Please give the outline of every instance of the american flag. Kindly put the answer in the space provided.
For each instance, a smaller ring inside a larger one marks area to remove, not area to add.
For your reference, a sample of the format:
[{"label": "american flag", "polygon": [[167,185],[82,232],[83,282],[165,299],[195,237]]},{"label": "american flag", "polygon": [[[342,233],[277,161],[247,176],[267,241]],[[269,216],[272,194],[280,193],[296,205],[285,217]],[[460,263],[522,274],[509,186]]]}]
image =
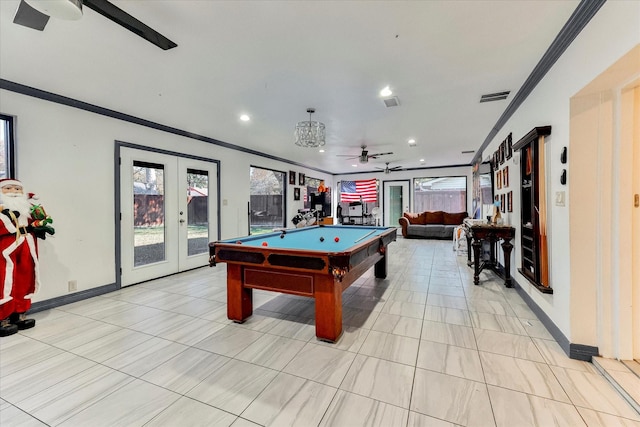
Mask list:
[{"label": "american flag", "polygon": [[377,181],[375,178],[368,180],[346,181],[341,181],[341,193],[340,202],[351,202],[360,201],[362,196],[362,202],[377,202]]}]

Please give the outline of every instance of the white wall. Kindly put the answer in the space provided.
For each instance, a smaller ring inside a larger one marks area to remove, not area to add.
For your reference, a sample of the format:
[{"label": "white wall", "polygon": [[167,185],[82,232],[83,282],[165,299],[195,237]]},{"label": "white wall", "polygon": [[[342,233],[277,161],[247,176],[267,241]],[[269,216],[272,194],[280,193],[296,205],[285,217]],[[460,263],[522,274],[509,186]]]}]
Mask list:
[{"label": "white wall", "polygon": [[[579,316],[595,316],[592,307],[573,307],[570,295],[570,273],[569,214],[570,206],[561,207],[555,205],[555,192],[565,192],[565,200],[569,200],[570,187],[559,184],[561,171],[568,166],[560,163],[560,151],[567,145],[569,153],[581,147],[569,147],[570,98],[618,59],[640,42],[640,1],[608,1],[600,10],[511,118],[485,150],[485,157],[496,150],[502,140],[512,131],[514,143],[536,126],[552,125],[552,132],[546,143],[547,157],[547,187],[548,201],[550,280],[554,295],[540,294],[516,269],[520,266],[520,250],[519,245],[514,249],[516,262],[512,264],[512,272],[518,282],[570,341],[572,340],[571,310],[578,311]],[[514,217],[519,219],[520,192],[514,187]],[[510,166],[511,183],[519,183],[519,168]],[[597,337],[593,336],[584,341],[584,336],[578,344],[597,345]],[[591,164],[580,167],[590,168]],[[518,227],[517,221],[512,222]]]},{"label": "white wall", "polygon": [[[42,286],[33,302],[43,301],[68,294],[68,280],[77,280],[79,291],[116,283],[115,270],[114,156],[115,140],[219,160],[221,176],[220,196],[228,203],[220,203],[222,238],[230,238],[247,234],[248,225],[247,206],[249,199],[249,169],[251,165],[286,172],[292,170],[325,180],[327,185],[334,185],[331,176],[282,162],[155,130],[73,108],[2,90],[0,94],[0,113],[16,116],[17,178],[23,182],[26,191],[37,193],[43,205],[54,220],[55,235],[40,242],[40,254]],[[303,202],[293,201],[293,186],[288,186],[286,219],[288,224]]]}]

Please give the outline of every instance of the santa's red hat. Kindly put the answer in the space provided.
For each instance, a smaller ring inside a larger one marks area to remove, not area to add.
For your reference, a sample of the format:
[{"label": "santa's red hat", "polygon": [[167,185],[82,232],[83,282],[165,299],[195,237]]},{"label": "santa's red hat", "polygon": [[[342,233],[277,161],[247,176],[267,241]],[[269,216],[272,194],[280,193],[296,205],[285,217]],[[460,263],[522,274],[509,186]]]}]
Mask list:
[{"label": "santa's red hat", "polygon": [[22,187],[23,187],[23,185],[19,180],[12,178],[2,178],[4,179],[0,179],[0,188],[11,185],[16,185]]}]

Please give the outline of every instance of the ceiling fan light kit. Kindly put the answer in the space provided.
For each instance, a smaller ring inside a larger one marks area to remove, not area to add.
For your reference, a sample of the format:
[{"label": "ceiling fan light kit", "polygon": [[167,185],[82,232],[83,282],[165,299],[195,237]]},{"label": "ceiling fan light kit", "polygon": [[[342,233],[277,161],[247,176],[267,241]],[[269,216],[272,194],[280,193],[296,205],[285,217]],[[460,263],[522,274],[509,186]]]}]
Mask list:
[{"label": "ceiling fan light kit", "polygon": [[309,115],[309,121],[301,121],[297,123],[294,132],[295,140],[295,144],[302,147],[315,148],[325,145],[325,125],[320,122],[311,120],[311,115],[315,112],[315,108],[309,108],[306,110]]},{"label": "ceiling fan light kit", "polygon": [[358,155],[353,156],[351,155],[336,155],[339,157],[346,157],[350,159],[358,159],[360,163],[367,164],[369,159],[376,159],[381,156],[386,155],[392,155],[394,152],[378,153],[370,154],[366,149],[365,145],[361,145],[362,152]]},{"label": "ceiling fan light kit", "polygon": [[386,162],[385,165],[386,165],[385,168],[375,167],[378,169],[383,170],[384,174],[388,174],[393,171],[397,171],[402,169],[402,166],[399,166],[389,167],[389,163],[391,162]]},{"label": "ceiling fan light kit", "polygon": [[25,0],[30,6],[42,13],[55,18],[65,20],[78,20],[83,16],[82,5],[82,0]]}]

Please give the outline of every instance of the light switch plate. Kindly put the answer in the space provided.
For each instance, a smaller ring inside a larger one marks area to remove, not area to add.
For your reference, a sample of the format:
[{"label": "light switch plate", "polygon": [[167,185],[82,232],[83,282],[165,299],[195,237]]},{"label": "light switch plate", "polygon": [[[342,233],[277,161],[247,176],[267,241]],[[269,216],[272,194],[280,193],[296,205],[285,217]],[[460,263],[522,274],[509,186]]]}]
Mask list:
[{"label": "light switch plate", "polygon": [[556,206],[565,206],[565,192],[563,191],[559,191],[555,193],[555,202]]}]

